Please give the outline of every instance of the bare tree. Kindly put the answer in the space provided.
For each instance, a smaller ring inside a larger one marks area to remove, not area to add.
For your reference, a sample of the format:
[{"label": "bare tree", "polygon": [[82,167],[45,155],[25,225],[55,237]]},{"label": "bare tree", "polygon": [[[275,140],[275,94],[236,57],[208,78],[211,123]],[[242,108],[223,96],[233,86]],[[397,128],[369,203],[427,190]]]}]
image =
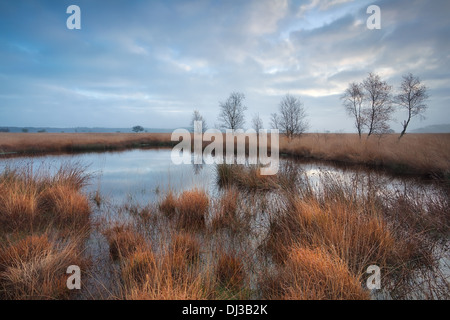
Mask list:
[{"label": "bare tree", "polygon": [[237,92],[232,92],[226,101],[227,102],[220,102],[220,113],[218,119],[220,123],[220,127],[223,129],[230,129],[234,130],[239,129],[243,129],[245,122],[245,117],[244,113],[247,108],[243,105],[243,101],[245,98],[245,94]]},{"label": "bare tree", "polygon": [[403,121],[402,125],[403,127],[402,131],[399,137],[399,141],[405,133],[409,124],[411,119],[416,116],[419,116],[423,118],[423,114],[426,110],[428,106],[424,103],[429,97],[428,90],[426,86],[421,84],[420,79],[411,73],[403,76],[403,80],[400,87],[400,92],[396,95],[394,100],[397,105],[399,105],[402,109],[406,109],[408,113],[407,119]]},{"label": "bare tree", "polygon": [[[277,120],[280,131],[284,132],[286,136],[290,139],[297,135],[304,133],[308,129],[308,124],[306,120],[306,113],[303,104],[300,99],[289,94],[286,94],[281,101],[279,107],[280,115]],[[273,115],[271,120],[274,120]]]},{"label": "bare tree", "polygon": [[258,135],[260,131],[262,128],[263,130],[263,124],[262,120],[259,115],[260,114],[255,114],[252,120],[252,126],[254,130],[255,130]]},{"label": "bare tree", "polygon": [[343,100],[343,104],[348,114],[354,117],[355,121],[355,126],[358,132],[359,137],[361,140],[363,129],[366,123],[366,118],[364,117],[363,110],[364,94],[363,90],[362,85],[354,82],[349,84],[349,86],[341,98]]},{"label": "bare tree", "polygon": [[[192,115],[191,126],[191,130],[194,132],[201,132],[203,133],[208,129],[206,121],[203,117],[198,110],[194,110],[194,111]],[[195,121],[200,122],[201,126],[197,123],[197,127]]]},{"label": "bare tree", "polygon": [[364,109],[363,114],[367,118],[366,125],[368,128],[368,137],[373,134],[381,134],[386,133],[389,129],[389,124],[393,110],[391,92],[393,87],[380,79],[379,75],[373,73],[369,73],[369,76],[363,81],[362,86],[364,90],[364,94],[368,107]]},{"label": "bare tree", "polygon": [[277,113],[272,113],[271,116],[271,127],[274,129],[279,129],[279,117]]}]

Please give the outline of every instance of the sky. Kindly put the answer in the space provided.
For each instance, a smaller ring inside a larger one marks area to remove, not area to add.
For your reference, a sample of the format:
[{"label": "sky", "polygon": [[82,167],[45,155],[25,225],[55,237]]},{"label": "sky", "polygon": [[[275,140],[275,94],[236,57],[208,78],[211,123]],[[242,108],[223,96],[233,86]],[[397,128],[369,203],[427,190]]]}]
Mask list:
[{"label": "sky", "polygon": [[[1,0],[0,5],[0,126],[93,127],[128,127],[139,125],[150,128],[176,128],[188,126],[194,109],[198,109],[211,128],[218,122],[219,102],[225,101],[232,91],[245,93],[247,127],[251,126],[251,118],[258,113],[268,129],[270,113],[276,112],[281,98],[287,93],[298,96],[304,104],[312,132],[354,132],[353,120],[347,116],[340,97],[351,82],[362,80],[373,71],[397,90],[404,74],[411,72],[420,78],[429,89],[428,109],[424,120],[414,119],[410,125],[411,129],[450,122],[450,18],[450,0],[421,1],[409,0],[388,1],[344,0],[182,0],[130,0],[126,1],[72,0],[49,1]],[[78,5],[81,10],[81,30],[69,30],[65,24],[70,15],[66,12],[68,5]],[[381,8],[381,30],[368,30],[366,22],[370,15],[366,11],[370,4]],[[406,112],[397,111],[391,124],[392,129],[399,131]]]}]

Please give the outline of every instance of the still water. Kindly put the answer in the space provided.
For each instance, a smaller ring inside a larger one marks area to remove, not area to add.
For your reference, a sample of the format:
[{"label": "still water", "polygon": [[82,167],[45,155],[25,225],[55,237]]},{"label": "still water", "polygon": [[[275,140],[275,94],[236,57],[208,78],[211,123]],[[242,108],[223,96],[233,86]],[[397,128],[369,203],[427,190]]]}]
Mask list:
[{"label": "still water", "polygon": [[[49,155],[33,157],[0,158],[0,173],[6,166],[17,167],[32,167],[34,172],[41,170],[48,172],[56,172],[61,166],[73,164],[83,167],[90,177],[89,182],[84,191],[90,195],[98,192],[101,196],[102,204],[107,203],[107,208],[118,207],[125,204],[135,204],[143,207],[150,203],[156,203],[169,189],[177,193],[194,188],[204,189],[214,198],[219,195],[221,191],[218,186],[216,169],[215,165],[201,165],[187,164],[175,165],[171,160],[171,149],[136,149],[118,152]],[[390,196],[394,193],[406,193],[413,188],[413,199],[420,197],[429,198],[440,192],[439,187],[433,184],[416,178],[392,176],[381,171],[370,170],[354,166],[348,167],[337,167],[329,163],[307,162],[290,159],[280,159],[280,172],[287,166],[294,166],[294,171],[298,172],[300,177],[307,177],[308,185],[320,192],[321,184],[321,178],[325,175],[338,183],[345,182],[351,186],[356,180],[359,186],[353,190],[364,192],[369,188],[373,188],[376,192]],[[109,263],[108,246],[102,236],[97,232],[92,232],[89,241],[89,252],[99,261],[96,272],[99,276],[107,278],[110,270],[106,267]],[[439,262],[439,268],[446,278],[450,275],[449,258],[442,258]],[[268,221],[266,216],[261,215],[260,223],[268,225]],[[96,213],[102,215],[110,211],[97,208]],[[297,188],[305,187],[299,177]],[[252,240],[263,238],[262,231],[258,231],[259,237]],[[277,197],[276,193],[268,196]],[[257,247],[258,243],[253,245]]]},{"label": "still water", "polygon": [[[89,193],[100,192],[102,199],[117,204],[131,201],[137,204],[145,205],[156,200],[169,189],[178,192],[194,188],[204,189],[213,195],[218,191],[215,165],[203,165],[185,164],[175,165],[171,160],[171,149],[136,149],[119,152],[89,153],[35,156],[37,157],[23,157],[0,159],[0,172],[7,166],[32,166],[34,171],[41,170],[55,172],[63,165],[74,164],[84,167],[87,174],[91,177],[85,191]],[[305,162],[294,160],[280,159],[280,166],[293,163],[302,174],[307,176],[310,183],[315,187],[320,188],[320,177],[325,174],[342,181],[351,181],[357,174],[367,184],[381,184],[386,192],[398,192],[407,186],[413,185],[419,189],[424,189],[429,197],[434,188],[432,184],[416,179],[395,177],[384,173],[355,167],[336,167],[329,163]]]}]

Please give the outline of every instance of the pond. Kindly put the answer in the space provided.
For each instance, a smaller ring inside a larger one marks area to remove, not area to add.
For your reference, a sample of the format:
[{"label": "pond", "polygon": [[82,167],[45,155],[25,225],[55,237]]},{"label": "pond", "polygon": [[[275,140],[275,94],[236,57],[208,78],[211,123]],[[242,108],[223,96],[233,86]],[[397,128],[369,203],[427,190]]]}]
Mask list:
[{"label": "pond", "polygon": [[[100,217],[124,211],[123,205],[132,205],[142,208],[150,204],[154,207],[171,190],[177,194],[195,188],[205,190],[210,196],[216,208],[222,191],[218,183],[218,174],[216,165],[173,164],[171,160],[171,149],[135,149],[118,152],[68,154],[7,158],[0,159],[0,173],[7,166],[15,167],[32,166],[34,171],[39,170],[55,172],[63,165],[74,164],[84,167],[87,174],[91,177],[84,191],[93,199],[94,194],[101,194],[101,205],[94,209],[96,217]],[[423,203],[435,199],[442,199],[443,189],[437,184],[417,178],[394,176],[379,170],[369,170],[365,167],[351,166],[336,166],[331,163],[309,162],[283,157],[280,161],[280,175],[287,170],[294,170],[296,178],[294,188],[305,188],[305,182],[316,192],[322,192],[324,177],[329,181],[348,186],[357,185],[348,192],[364,195],[373,190],[382,199],[403,196],[413,202]],[[200,236],[203,246],[211,248],[207,255],[213,255],[217,248],[226,248],[248,253],[252,272],[256,275],[267,265],[256,254],[269,231],[271,222],[270,211],[276,212],[279,206],[277,201],[286,195],[273,190],[266,192],[259,192],[257,197],[244,195],[239,203],[250,212],[251,221],[244,239],[218,233],[213,236],[207,233]],[[87,252],[95,256],[98,278],[94,281],[101,281],[113,290],[115,280],[108,280],[108,276],[114,268],[108,253],[108,244],[100,229],[91,231]],[[158,238],[163,233],[172,228],[169,222],[160,220],[159,224],[152,224],[154,229],[147,236]],[[447,280],[450,273],[448,255],[445,251],[439,258],[439,269]],[[257,280],[252,282],[252,291],[257,287]],[[390,296],[385,293],[378,298],[385,298]],[[101,220],[100,224],[107,225],[107,220]],[[447,250],[445,245],[438,250]],[[257,295],[251,297],[261,298]]]},{"label": "pond", "polygon": [[[84,167],[87,174],[91,176],[86,191],[90,193],[99,191],[103,198],[117,204],[130,200],[141,205],[157,200],[159,195],[171,190],[177,193],[194,188],[206,189],[212,196],[218,192],[217,179],[216,165],[173,164],[171,160],[171,149],[134,149],[120,152],[88,153],[52,155],[47,155],[30,157],[0,158],[0,172],[7,166],[31,166],[36,170],[48,170],[55,173],[62,165],[71,164],[76,164]],[[288,163],[294,164],[297,170],[308,177],[310,183],[316,188],[320,188],[320,177],[325,174],[348,182],[357,176],[365,180],[367,185],[373,184],[384,185],[384,190],[393,192],[413,186],[418,189],[425,189],[428,195],[432,194],[435,187],[433,183],[416,178],[395,176],[379,171],[369,170],[365,167],[353,166],[335,166],[330,163],[322,163],[281,158],[280,163],[281,168]]]}]

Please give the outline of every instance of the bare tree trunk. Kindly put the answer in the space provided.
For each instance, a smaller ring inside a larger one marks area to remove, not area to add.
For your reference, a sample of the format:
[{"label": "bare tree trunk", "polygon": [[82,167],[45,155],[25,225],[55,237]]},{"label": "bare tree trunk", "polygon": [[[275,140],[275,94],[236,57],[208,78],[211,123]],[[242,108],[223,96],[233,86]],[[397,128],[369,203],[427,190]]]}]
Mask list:
[{"label": "bare tree trunk", "polygon": [[402,125],[403,125],[403,129],[398,139],[399,140],[401,139],[406,132],[406,130],[409,124],[411,117],[409,116],[407,121],[404,121]]}]

